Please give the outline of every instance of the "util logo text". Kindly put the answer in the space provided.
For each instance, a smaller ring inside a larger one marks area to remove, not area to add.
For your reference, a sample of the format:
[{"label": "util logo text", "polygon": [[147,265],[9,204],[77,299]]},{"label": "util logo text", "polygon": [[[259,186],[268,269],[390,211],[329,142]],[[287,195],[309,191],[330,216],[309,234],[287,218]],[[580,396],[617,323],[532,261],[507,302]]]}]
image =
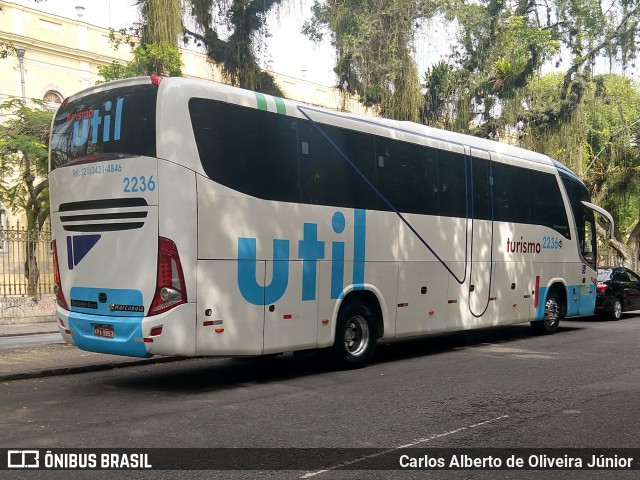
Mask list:
[{"label": "util logo text", "polygon": [[[290,241],[285,239],[273,239],[273,274],[269,285],[261,285],[257,280],[257,238],[238,238],[238,285],[243,298],[248,302],[255,305],[273,304],[285,294],[289,282],[290,260]],[[298,242],[296,259],[302,261],[302,301],[311,301],[316,299],[317,261],[325,259],[326,252],[325,241],[318,240],[318,223],[304,223],[302,237]],[[357,208],[354,212],[353,225],[353,256],[352,285],[356,288],[362,288],[364,284],[366,236],[366,211]],[[345,241],[332,241],[331,246],[331,299],[338,299],[344,290],[345,248]],[[334,212],[331,226],[334,233],[342,234],[346,227],[346,220],[343,212]]]},{"label": "util logo text", "polygon": [[[91,109],[82,111],[67,115],[67,122],[73,122],[73,134],[72,138],[74,146],[79,147],[85,144],[89,139],[89,133],[91,132],[90,143],[97,144],[100,137],[98,132],[102,129],[101,142],[115,141],[120,140],[122,115],[122,110],[124,99],[118,97],[115,102],[115,110],[112,101],[109,100],[105,102],[101,114],[101,109]],[[113,130],[112,127],[112,112],[113,114]]]}]

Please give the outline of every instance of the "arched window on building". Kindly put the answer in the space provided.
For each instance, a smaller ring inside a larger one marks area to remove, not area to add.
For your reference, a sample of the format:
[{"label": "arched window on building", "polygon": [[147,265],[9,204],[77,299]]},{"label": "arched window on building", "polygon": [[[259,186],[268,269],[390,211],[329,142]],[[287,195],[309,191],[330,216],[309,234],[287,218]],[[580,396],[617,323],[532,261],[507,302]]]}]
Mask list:
[{"label": "arched window on building", "polygon": [[43,97],[43,101],[46,102],[48,107],[53,109],[57,109],[61,103],[62,103],[63,99],[61,94],[53,90],[48,90]]}]

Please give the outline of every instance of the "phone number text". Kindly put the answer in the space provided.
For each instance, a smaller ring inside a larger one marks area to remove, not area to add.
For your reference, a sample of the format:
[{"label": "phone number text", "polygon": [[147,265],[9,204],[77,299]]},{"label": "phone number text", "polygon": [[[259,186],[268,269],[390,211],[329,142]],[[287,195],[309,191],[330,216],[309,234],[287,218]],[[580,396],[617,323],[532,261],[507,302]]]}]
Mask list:
[{"label": "phone number text", "polygon": [[100,175],[107,174],[117,173],[122,172],[122,164],[108,164],[106,165],[93,165],[76,168],[72,169],[72,174],[74,178],[80,177],[80,178]]}]

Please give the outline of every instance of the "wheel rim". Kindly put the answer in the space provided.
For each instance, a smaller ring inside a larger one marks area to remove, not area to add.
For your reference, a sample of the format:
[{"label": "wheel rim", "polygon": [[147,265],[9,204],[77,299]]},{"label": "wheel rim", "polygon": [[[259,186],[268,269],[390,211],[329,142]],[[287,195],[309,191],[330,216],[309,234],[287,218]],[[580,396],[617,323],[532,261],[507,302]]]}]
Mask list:
[{"label": "wheel rim", "polygon": [[545,313],[546,313],[544,321],[549,326],[553,326],[558,323],[560,315],[560,306],[555,298],[549,298],[546,303],[545,308]]},{"label": "wheel rim", "polygon": [[618,299],[614,304],[614,317],[617,319],[621,318],[622,310],[622,306],[620,301]]},{"label": "wheel rim", "polygon": [[355,357],[361,356],[366,350],[370,340],[370,335],[368,323],[364,317],[358,315],[350,318],[347,322],[344,333],[344,342],[345,348],[349,354]]}]

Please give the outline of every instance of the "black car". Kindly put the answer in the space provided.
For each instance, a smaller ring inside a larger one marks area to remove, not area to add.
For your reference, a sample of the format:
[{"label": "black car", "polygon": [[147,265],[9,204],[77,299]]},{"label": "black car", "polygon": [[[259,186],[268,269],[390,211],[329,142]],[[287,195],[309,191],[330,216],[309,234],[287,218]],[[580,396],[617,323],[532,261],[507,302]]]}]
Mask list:
[{"label": "black car", "polygon": [[598,268],[596,306],[596,313],[603,313],[607,314],[614,320],[620,320],[623,311],[640,310],[640,277],[635,273],[629,269],[621,267]]}]

